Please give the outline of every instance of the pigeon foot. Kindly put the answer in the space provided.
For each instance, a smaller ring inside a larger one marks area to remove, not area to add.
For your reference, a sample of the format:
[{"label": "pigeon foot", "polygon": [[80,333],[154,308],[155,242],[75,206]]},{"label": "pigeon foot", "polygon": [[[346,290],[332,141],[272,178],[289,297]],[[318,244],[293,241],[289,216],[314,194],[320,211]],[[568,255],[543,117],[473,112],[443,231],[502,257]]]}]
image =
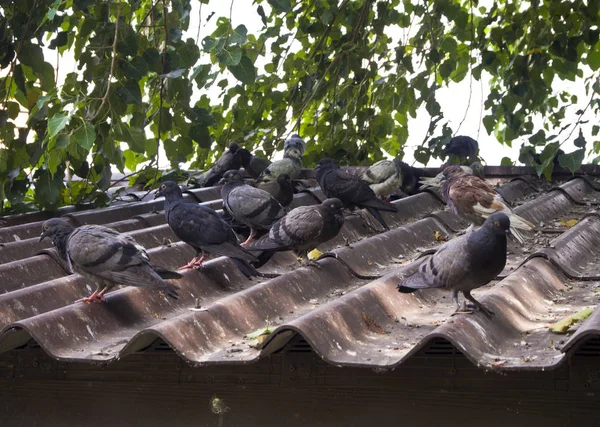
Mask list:
[{"label": "pigeon foot", "polygon": [[98,303],[102,303],[106,302],[104,295],[97,291],[94,291],[90,296],[86,297],[80,299],[75,301],[75,303],[83,302],[86,303],[90,303],[94,302]]},{"label": "pigeon foot", "polygon": [[203,256],[199,258],[197,257],[193,258],[189,263],[179,268],[180,270],[183,269],[198,268],[202,268],[205,257]]}]

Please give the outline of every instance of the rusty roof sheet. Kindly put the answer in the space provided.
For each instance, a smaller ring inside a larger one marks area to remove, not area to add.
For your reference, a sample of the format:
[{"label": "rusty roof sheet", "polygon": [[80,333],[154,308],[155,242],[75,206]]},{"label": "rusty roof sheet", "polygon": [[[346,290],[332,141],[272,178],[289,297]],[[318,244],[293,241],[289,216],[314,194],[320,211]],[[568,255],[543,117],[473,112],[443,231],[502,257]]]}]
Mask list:
[{"label": "rusty roof sheet", "polygon": [[[383,233],[370,216],[358,211],[348,217],[340,235],[318,248],[325,253],[316,266],[299,267],[292,252],[279,253],[260,270],[281,275],[273,279],[249,280],[240,274],[228,259],[220,257],[207,262],[204,271],[186,270],[178,282],[180,297],[179,301],[137,288],[123,288],[108,294],[106,304],[72,304],[74,300],[89,294],[94,286],[78,275],[67,275],[46,243],[38,243],[41,222],[48,214],[8,219],[0,230],[0,352],[35,344],[58,360],[105,363],[154,346],[158,341],[167,345],[190,364],[222,364],[249,363],[285,348],[299,334],[322,359],[334,365],[392,369],[418,352],[436,345],[451,345],[478,366],[503,370],[520,369],[551,369],[564,361],[571,352],[597,342],[600,335],[600,309],[563,336],[550,332],[547,325],[587,307],[597,307],[599,299],[600,261],[597,250],[600,245],[600,181],[589,175],[566,178],[551,184],[518,173],[529,172],[527,168],[488,168],[489,175],[503,182],[497,189],[514,206],[517,213],[538,225],[540,230],[528,233],[523,247],[510,242],[508,263],[499,280],[473,293],[497,314],[490,319],[480,314],[451,316],[454,306],[448,293],[434,289],[403,295],[395,290],[399,278],[416,267],[419,255],[439,245],[441,240],[453,237],[468,225],[446,209],[435,192],[425,192],[394,202],[400,212],[383,214],[391,230]],[[108,208],[79,211],[68,209],[61,212],[77,225],[98,222],[130,234],[146,247],[155,263],[173,269],[194,254],[192,249],[178,241],[165,223],[161,201],[143,193],[137,202],[121,203]],[[218,209],[222,206],[218,188],[188,190],[185,197]],[[292,206],[318,203],[324,196],[307,174],[308,189],[296,195]],[[264,328],[268,317],[272,332],[260,346],[247,335]]]}]

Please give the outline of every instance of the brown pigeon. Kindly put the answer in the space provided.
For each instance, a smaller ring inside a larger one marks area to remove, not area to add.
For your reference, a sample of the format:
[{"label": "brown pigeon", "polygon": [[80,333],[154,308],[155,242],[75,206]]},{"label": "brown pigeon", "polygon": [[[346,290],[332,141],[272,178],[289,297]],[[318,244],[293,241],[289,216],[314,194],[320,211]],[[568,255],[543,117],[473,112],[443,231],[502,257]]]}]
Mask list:
[{"label": "brown pigeon", "polygon": [[481,225],[491,215],[501,211],[509,217],[511,225],[511,232],[521,244],[525,243],[523,237],[516,229],[531,231],[536,227],[530,222],[514,213],[499,194],[488,184],[478,177],[467,173],[457,164],[446,168],[443,172],[443,179],[441,189],[441,196],[454,213],[465,218],[474,224]]}]

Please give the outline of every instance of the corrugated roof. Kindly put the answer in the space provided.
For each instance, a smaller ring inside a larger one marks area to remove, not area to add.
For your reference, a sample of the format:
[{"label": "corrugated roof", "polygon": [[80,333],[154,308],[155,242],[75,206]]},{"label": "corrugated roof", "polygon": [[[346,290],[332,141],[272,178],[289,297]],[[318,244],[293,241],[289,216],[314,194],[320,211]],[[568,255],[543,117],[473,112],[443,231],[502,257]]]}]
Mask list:
[{"label": "corrugated roof", "polygon": [[[279,253],[260,271],[283,274],[270,280],[247,280],[226,257],[209,261],[203,271],[185,270],[179,283],[180,300],[171,300],[155,292],[127,287],[108,294],[106,304],[72,304],[74,300],[90,294],[94,286],[78,275],[67,276],[46,243],[37,243],[43,217],[28,216],[30,222],[8,218],[0,234],[0,352],[38,343],[51,357],[64,361],[109,362],[163,342],[191,364],[232,364],[249,363],[285,348],[299,334],[323,360],[335,365],[390,369],[430,346],[453,346],[478,366],[500,369],[550,369],[563,362],[570,352],[587,345],[596,345],[600,336],[600,316],[598,310],[566,336],[549,332],[548,324],[587,307],[595,307],[600,299],[600,293],[595,293],[600,274],[600,211],[596,210],[600,201],[600,182],[587,175],[549,184],[529,176],[517,177],[525,168],[487,168],[493,179],[504,181],[497,190],[516,207],[516,213],[540,226],[540,231],[528,234],[525,246],[509,243],[509,260],[500,280],[475,291],[475,296],[496,313],[491,319],[479,314],[450,316],[455,308],[448,292],[432,290],[400,295],[395,288],[399,278],[415,267],[417,255],[440,244],[441,237],[451,238],[467,225],[447,210],[435,193],[426,192],[395,201],[399,213],[383,213],[392,230],[380,233],[380,226],[360,211],[348,217],[340,235],[319,249],[326,253],[316,266],[299,267],[293,253]],[[174,269],[193,256],[193,250],[177,240],[164,221],[162,200],[148,200],[120,204],[107,208],[65,213],[75,224],[100,223],[131,234],[148,249],[154,263]],[[188,190],[186,197],[216,208],[221,208],[218,188]],[[294,206],[316,203],[325,196],[309,179],[313,187],[295,196]],[[261,346],[245,336],[263,328],[268,317],[273,332]],[[569,228],[571,218],[578,222]]]}]

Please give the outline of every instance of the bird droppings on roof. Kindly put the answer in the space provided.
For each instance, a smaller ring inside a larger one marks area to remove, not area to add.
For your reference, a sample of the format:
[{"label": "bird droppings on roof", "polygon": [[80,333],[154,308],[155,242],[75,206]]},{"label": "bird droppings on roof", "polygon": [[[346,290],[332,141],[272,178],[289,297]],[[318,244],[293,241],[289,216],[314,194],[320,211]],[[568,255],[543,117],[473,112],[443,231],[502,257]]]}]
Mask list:
[{"label": "bird droppings on roof", "polygon": [[[589,175],[547,184],[530,176],[519,177],[520,168],[490,169],[504,172],[504,177],[487,179],[501,185],[495,188],[512,207],[515,213],[536,225],[537,231],[524,231],[525,245],[509,241],[507,264],[495,281],[473,292],[473,296],[496,314],[489,318],[480,313],[451,316],[455,308],[449,292],[433,289],[402,295],[395,290],[399,280],[414,271],[421,255],[458,235],[469,224],[448,211],[435,192],[428,191],[392,202],[399,212],[380,212],[391,231],[383,232],[380,224],[370,214],[359,211],[347,217],[338,236],[318,247],[322,254],[317,264],[300,267],[292,252],[279,252],[259,271],[282,274],[273,279],[245,278],[228,258],[213,258],[206,262],[204,270],[184,270],[178,283],[180,299],[176,300],[146,289],[122,288],[107,294],[105,304],[72,304],[94,288],[82,276],[67,274],[50,246],[37,240],[46,214],[18,219],[6,218],[6,227],[0,229],[0,352],[38,344],[52,357],[64,361],[109,362],[163,342],[190,364],[249,363],[281,350],[299,334],[323,360],[334,365],[392,369],[435,343],[448,342],[476,365],[489,369],[550,369],[565,361],[569,354],[600,335],[599,309],[561,335],[550,331],[548,326],[587,307],[595,308],[600,302],[600,210],[600,181]],[[147,248],[151,260],[173,270],[195,255],[194,249],[179,241],[165,222],[162,200],[151,200],[152,195],[145,200],[79,212],[67,209],[64,216],[76,225],[101,224],[129,234]],[[219,187],[187,190],[184,197],[218,209],[221,205]],[[291,207],[313,205],[326,197],[309,175],[306,179],[309,189],[295,195]],[[264,328],[267,320],[270,332],[261,344],[249,335]]]}]

